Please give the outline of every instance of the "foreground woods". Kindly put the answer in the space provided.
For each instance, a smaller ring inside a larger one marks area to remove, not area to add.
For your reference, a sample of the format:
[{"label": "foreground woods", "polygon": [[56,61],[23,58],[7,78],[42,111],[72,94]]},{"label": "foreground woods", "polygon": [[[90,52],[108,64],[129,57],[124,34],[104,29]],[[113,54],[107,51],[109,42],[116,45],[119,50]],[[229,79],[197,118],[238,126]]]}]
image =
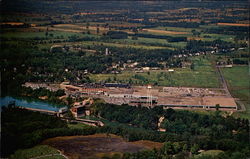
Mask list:
[{"label": "foreground woods", "polygon": [[[69,128],[66,123],[58,118],[13,107],[4,108],[2,114],[2,135],[3,139],[1,142],[4,146],[1,151],[3,155],[8,155],[21,148],[26,148],[34,146],[39,143],[48,138],[59,136],[82,135],[86,135],[98,133],[115,134],[121,136],[128,141],[147,140],[164,143],[164,146],[158,150],[151,150],[140,152],[136,154],[126,154],[119,158],[132,158],[136,156],[140,158],[152,156],[154,158],[174,157],[172,155],[183,156],[192,156],[199,154],[198,150],[221,150],[224,152],[217,155],[227,157],[237,155],[245,157],[250,154],[249,135],[249,124],[248,120],[242,119],[236,119],[230,116],[222,117],[218,111],[210,115],[186,111],[177,111],[170,109],[164,110],[160,107],[156,107],[151,109],[143,107],[133,107],[125,105],[120,106],[100,103],[92,106],[92,110],[93,114],[109,122],[103,127],[98,128],[86,126],[77,128]],[[157,131],[157,124],[160,117],[166,117],[159,127],[166,129],[166,133]],[[18,143],[13,146],[13,142]]]}]

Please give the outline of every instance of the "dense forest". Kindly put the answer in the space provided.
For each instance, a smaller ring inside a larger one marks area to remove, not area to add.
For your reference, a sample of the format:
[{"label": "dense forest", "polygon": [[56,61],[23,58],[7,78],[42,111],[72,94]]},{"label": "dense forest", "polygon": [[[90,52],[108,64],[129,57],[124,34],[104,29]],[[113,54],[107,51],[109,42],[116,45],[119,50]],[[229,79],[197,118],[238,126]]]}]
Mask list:
[{"label": "dense forest", "polygon": [[57,117],[37,112],[28,111],[28,110],[16,107],[11,106],[7,107],[2,107],[1,118],[1,145],[5,145],[1,147],[1,157],[6,157],[18,149],[28,148],[34,146],[38,144],[45,139],[58,136],[79,135],[85,135],[92,134],[96,133],[96,128],[92,127],[85,127],[81,129],[69,129],[66,122]]},{"label": "dense forest", "polygon": [[[230,116],[224,117],[220,115],[220,111],[216,111],[213,115],[201,114],[193,112],[187,111],[181,111],[170,109],[165,110],[161,107],[150,108],[142,107],[136,107],[128,106],[124,105],[120,106],[109,104],[95,104],[93,107],[93,111],[96,116],[106,119],[110,121],[115,121],[120,123],[124,123],[136,128],[143,128],[149,131],[140,131],[136,132],[132,130],[133,133],[125,131],[122,133],[117,130],[117,128],[110,128],[111,133],[118,133],[132,141],[137,140],[145,139],[164,142],[165,141],[170,141],[174,142],[179,141],[185,141],[189,146],[194,144],[198,145],[199,149],[203,149],[207,150],[212,149],[219,149],[225,151],[240,151],[247,148],[249,152],[249,121],[246,119],[236,119]],[[155,132],[158,128],[157,127],[158,121],[160,117],[164,117],[164,121],[162,122],[160,127],[165,128],[167,132],[163,133]],[[153,130],[154,133],[148,133]],[[126,129],[125,127],[120,129]],[[169,137],[169,135],[173,137]]]}]

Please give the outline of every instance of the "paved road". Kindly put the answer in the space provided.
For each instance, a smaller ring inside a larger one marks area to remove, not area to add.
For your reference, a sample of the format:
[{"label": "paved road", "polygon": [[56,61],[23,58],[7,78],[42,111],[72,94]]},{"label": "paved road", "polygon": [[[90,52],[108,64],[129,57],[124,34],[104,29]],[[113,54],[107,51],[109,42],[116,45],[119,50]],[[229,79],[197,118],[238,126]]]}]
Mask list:
[{"label": "paved road", "polygon": [[239,100],[235,100],[235,102],[238,104],[239,108],[238,106],[239,111],[244,111],[242,112],[246,111],[246,110],[245,106],[243,102]]},{"label": "paved road", "polygon": [[226,92],[229,97],[232,97],[228,88],[228,86],[226,80],[225,80],[223,75],[221,71],[219,66],[216,66],[218,74],[219,74],[221,83],[222,83],[222,86]]},{"label": "paved road", "polygon": [[60,119],[65,120],[70,120],[72,122],[76,122],[81,123],[92,126],[100,126],[100,127],[104,126],[104,123],[100,121],[96,120],[83,119],[79,118],[71,119],[63,117]]}]

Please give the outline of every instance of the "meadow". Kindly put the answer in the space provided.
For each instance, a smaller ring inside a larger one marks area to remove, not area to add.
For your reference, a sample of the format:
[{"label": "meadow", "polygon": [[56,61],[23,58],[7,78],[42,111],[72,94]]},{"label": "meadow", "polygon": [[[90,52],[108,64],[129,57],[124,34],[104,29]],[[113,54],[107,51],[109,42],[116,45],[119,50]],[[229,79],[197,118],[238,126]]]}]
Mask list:
[{"label": "meadow", "polygon": [[218,155],[219,153],[223,153],[223,151],[221,150],[206,150],[208,151],[204,151],[194,157],[194,159],[199,158],[205,156],[213,156],[213,157]]},{"label": "meadow", "polygon": [[[70,36],[83,36],[83,35],[71,32],[57,31],[48,31],[48,36],[46,36],[46,34],[45,30],[40,30],[29,29],[25,29],[17,31],[18,30],[12,30],[12,29],[7,31],[2,34],[0,34],[0,38],[9,38],[26,39],[40,38],[55,39],[64,39],[69,37]],[[54,35],[49,35],[52,34]]]},{"label": "meadow", "polygon": [[49,159],[65,159],[65,157],[61,156],[59,151],[56,149],[50,146],[46,145],[37,145],[37,146],[27,149],[21,149],[17,151],[12,155],[11,154],[10,159],[28,159],[37,157]]},{"label": "meadow", "polygon": [[197,87],[205,87],[216,88],[220,87],[220,84],[216,73],[209,60],[205,58],[201,57],[196,57],[191,59],[194,63],[194,68],[193,70],[189,68],[178,68],[174,69],[174,72],[168,72],[168,70],[167,69],[163,70],[154,70],[147,72],[140,73],[136,73],[132,71],[125,71],[120,74],[92,74],[90,75],[90,79],[94,82],[115,82],[128,83],[136,85],[144,85],[151,84],[161,86],[174,86]]},{"label": "meadow", "polygon": [[[249,102],[250,96],[250,77],[249,66],[245,65],[246,66],[235,66],[232,68],[223,68],[222,71],[225,78],[229,86],[230,91],[232,95],[236,98],[239,98],[244,104],[246,108],[246,112],[239,113],[240,116],[249,118],[250,120],[250,100]],[[237,114],[236,115],[237,117]]]},{"label": "meadow", "polygon": [[[220,39],[224,41],[230,42],[234,42],[234,37],[236,36],[230,35],[218,34],[214,34],[204,33],[204,30],[208,28],[214,28],[219,27],[221,26],[213,25],[202,25],[198,28],[191,28],[173,27],[157,27],[153,28],[154,30],[169,31],[168,35],[174,36],[176,37],[181,36],[185,36],[189,39],[196,39],[198,40],[199,38],[204,41],[212,41],[218,39]],[[194,36],[192,32],[194,30],[200,32],[200,35],[198,36]],[[158,34],[152,31],[152,32],[149,33],[152,34]],[[171,34],[171,32],[175,33],[176,32],[178,34]],[[167,34],[167,32],[164,33]],[[179,34],[182,33],[184,34]]]},{"label": "meadow", "polygon": [[74,123],[76,124],[70,123],[68,123],[68,127],[71,129],[80,129],[84,128],[89,127],[88,125],[80,123]]}]

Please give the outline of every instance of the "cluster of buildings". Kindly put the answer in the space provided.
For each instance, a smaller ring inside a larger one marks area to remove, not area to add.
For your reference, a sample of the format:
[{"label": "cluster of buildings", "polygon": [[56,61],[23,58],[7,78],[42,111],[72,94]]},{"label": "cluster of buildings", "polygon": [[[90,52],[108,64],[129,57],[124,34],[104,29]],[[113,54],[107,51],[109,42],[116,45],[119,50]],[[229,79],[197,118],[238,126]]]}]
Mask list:
[{"label": "cluster of buildings", "polygon": [[74,103],[70,110],[73,116],[76,118],[83,116],[87,116],[85,115],[89,116],[90,115],[90,111],[89,108],[93,103],[93,99],[89,98],[82,101],[78,102],[76,102]]},{"label": "cluster of buildings", "polygon": [[193,56],[198,56],[208,54],[213,54],[217,52],[218,51],[205,51],[207,52],[202,52],[190,53],[184,54],[174,55],[173,57],[175,58],[179,58]]},{"label": "cluster of buildings", "polygon": [[40,83],[27,82],[22,85],[24,87],[29,87],[33,89],[33,90],[41,88],[44,88],[49,90],[53,92],[54,92],[60,89],[61,88],[59,88],[54,84]]},{"label": "cluster of buildings", "polygon": [[[215,110],[218,103],[220,107],[220,110],[231,111],[237,111],[237,105],[232,97],[227,95],[223,89],[196,88],[180,87],[161,87],[153,88],[150,86],[133,86],[133,87],[128,84],[116,83],[106,83],[102,84],[94,83],[87,83],[80,85],[75,85],[68,82],[64,82],[59,85],[57,89],[64,89],[67,96],[76,97],[88,97],[90,99],[74,103],[74,104],[71,110],[72,114],[76,117],[89,114],[89,106],[94,102],[90,98],[102,98],[105,102],[120,105],[126,104],[134,106],[143,106],[148,107],[163,106],[164,108],[183,109],[198,109]],[[48,89],[52,89],[50,85],[42,84],[38,84],[26,83],[25,86],[29,86],[35,89],[41,87],[47,87]]]}]

